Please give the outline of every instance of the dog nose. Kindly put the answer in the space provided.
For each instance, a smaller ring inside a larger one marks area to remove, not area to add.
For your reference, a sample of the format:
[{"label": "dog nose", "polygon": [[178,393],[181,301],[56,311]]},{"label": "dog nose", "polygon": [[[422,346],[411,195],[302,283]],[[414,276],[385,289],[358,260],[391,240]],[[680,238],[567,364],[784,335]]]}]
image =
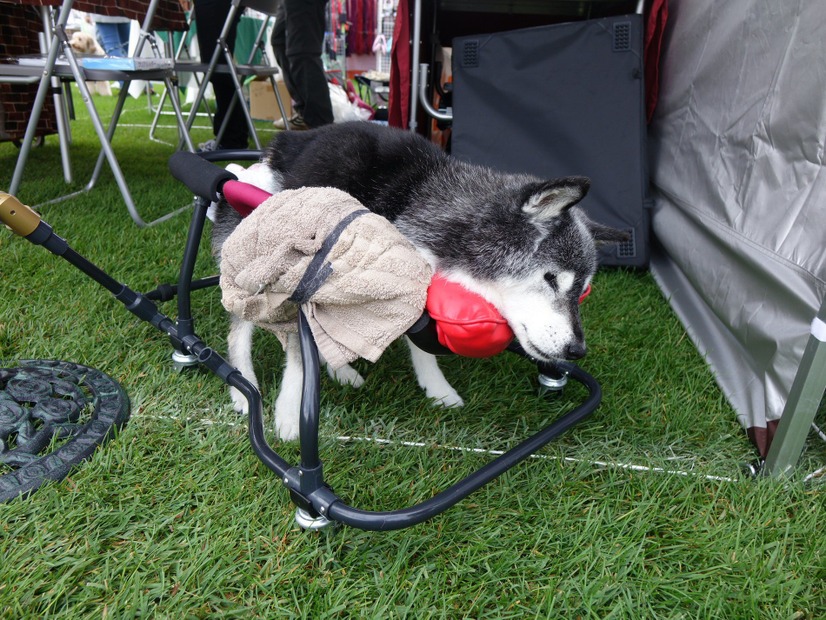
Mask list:
[{"label": "dog nose", "polygon": [[586,348],[584,343],[579,342],[575,342],[570,344],[566,346],[564,353],[565,353],[565,359],[570,360],[576,360],[580,359],[584,357],[586,353]]}]

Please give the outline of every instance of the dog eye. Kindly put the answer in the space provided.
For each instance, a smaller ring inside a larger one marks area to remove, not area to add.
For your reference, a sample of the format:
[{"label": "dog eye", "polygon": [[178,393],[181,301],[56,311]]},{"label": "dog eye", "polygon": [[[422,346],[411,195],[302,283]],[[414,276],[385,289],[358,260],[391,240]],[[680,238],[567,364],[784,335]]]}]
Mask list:
[{"label": "dog eye", "polygon": [[555,274],[549,272],[545,272],[544,277],[545,280],[555,292],[558,288],[557,279]]}]

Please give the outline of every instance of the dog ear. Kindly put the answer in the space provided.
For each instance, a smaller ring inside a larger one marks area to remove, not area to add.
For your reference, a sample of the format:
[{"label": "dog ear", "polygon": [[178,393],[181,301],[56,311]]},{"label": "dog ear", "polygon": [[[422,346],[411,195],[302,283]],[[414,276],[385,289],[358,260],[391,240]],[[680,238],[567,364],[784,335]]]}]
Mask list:
[{"label": "dog ear", "polygon": [[593,221],[589,220],[588,227],[592,234],[595,241],[598,245],[623,242],[631,240],[631,234],[627,231],[614,228],[597,223]]},{"label": "dog ear", "polygon": [[553,219],[577,203],[587,194],[591,181],[585,177],[576,176],[529,184],[524,187],[521,196],[521,210],[533,219],[545,221]]}]

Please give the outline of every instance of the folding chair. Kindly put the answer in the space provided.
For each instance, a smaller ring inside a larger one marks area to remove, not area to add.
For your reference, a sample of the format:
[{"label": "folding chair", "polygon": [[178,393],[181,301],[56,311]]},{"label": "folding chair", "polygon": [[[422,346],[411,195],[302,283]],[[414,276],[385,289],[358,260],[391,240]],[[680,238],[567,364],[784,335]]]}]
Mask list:
[{"label": "folding chair", "polygon": [[[220,145],[231,110],[240,102],[250,133],[258,150],[262,148],[249,108],[245,100],[243,89],[243,81],[250,77],[259,78],[267,78],[271,84],[281,116],[287,126],[287,116],[275,78],[280,72],[277,66],[269,64],[265,50],[264,36],[270,21],[276,16],[277,0],[232,0],[232,4],[223,27],[210,61],[207,65],[195,65],[191,63],[176,64],[176,71],[203,71],[204,78],[185,124],[188,131],[192,128],[197,112],[205,98],[205,92],[213,73],[226,73],[231,76],[235,89],[233,101],[215,138]],[[233,25],[245,8],[254,9],[265,16],[245,64],[236,63],[227,41]],[[262,52],[262,64],[252,64],[258,51]],[[206,50],[201,50],[202,57]],[[225,59],[225,64],[218,61]]]},{"label": "folding chair", "polygon": [[[38,17],[28,13],[28,8],[6,6],[4,13],[7,20],[0,29],[0,36],[11,39],[6,50],[14,55],[46,54],[45,41],[36,35],[38,28],[45,32],[50,31],[50,16],[47,7],[40,7],[37,13]],[[55,126],[58,137],[65,183],[71,183],[73,179],[68,149],[71,141],[70,130],[67,120],[67,112],[60,80],[54,76],[51,80]],[[4,71],[5,64],[0,64],[0,83],[19,86],[35,85],[40,82],[41,74],[32,72],[26,75],[12,75]],[[15,121],[16,129],[13,135],[19,137],[20,119]],[[10,91],[11,96],[19,95],[21,91]],[[45,131],[45,125],[34,130]],[[26,33],[17,37],[16,32]]]},{"label": "folding chair", "polygon": [[[140,228],[166,220],[177,212],[170,213],[148,224],[140,216],[111,144],[114,133],[128,93],[128,83],[135,79],[162,81],[169,92],[175,92],[172,68],[160,65],[126,70],[102,68],[92,69],[83,66],[84,59],[78,59],[69,42],[65,28],[74,0],[63,0],[58,12],[51,8],[42,7],[45,33],[50,41],[45,56],[18,59],[17,63],[3,64],[0,70],[0,80],[39,77],[40,83],[9,189],[10,193],[18,192],[46,95],[52,90],[54,80],[75,81],[101,143],[101,150],[91,178],[83,189],[42,203],[47,204],[58,202],[91,190],[99,179],[105,159],[108,163],[132,219]],[[119,81],[123,83],[109,126],[105,129],[86,84],[86,80]],[[141,36],[135,56],[139,56],[145,42],[151,40],[151,27],[161,0],[150,0],[141,28]],[[179,102],[172,97],[181,140],[190,151],[194,150]],[[68,169],[68,150],[64,151],[62,141],[61,148],[65,169]],[[108,11],[112,8],[100,4],[100,11]]]},{"label": "folding chair", "polygon": [[[201,63],[190,55],[189,42],[194,24],[194,13],[190,12],[187,16],[187,28],[176,45],[174,39],[174,31],[166,31],[166,37],[164,43],[165,51],[164,56],[174,59],[174,68],[179,88],[184,88],[184,81],[182,76],[189,73],[193,76],[195,85],[195,93],[200,88],[203,81],[203,72],[199,73],[196,69],[201,66],[205,72],[208,65]],[[153,107],[151,97],[148,97],[149,109],[154,114],[149,133],[150,140],[164,142],[155,136],[160,124],[160,120],[163,115],[172,113],[163,111],[168,97],[173,95],[165,90],[160,97],[158,105]],[[204,100],[205,110],[202,115],[207,117],[211,124],[213,113],[205,98]]]}]

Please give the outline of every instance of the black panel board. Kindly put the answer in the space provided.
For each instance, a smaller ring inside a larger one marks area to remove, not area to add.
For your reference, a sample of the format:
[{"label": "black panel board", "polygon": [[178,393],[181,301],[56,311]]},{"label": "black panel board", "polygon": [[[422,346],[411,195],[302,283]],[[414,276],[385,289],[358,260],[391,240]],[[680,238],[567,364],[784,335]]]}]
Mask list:
[{"label": "black panel board", "polygon": [[564,23],[483,35],[458,37],[453,40],[453,93],[452,154],[458,158],[511,172],[526,172],[545,178],[584,174],[592,179],[591,191],[581,205],[594,220],[631,232],[633,241],[603,249],[600,260],[603,265],[647,267],[649,255],[649,215],[642,54],[642,20],[640,15],[622,15],[605,18]]}]

